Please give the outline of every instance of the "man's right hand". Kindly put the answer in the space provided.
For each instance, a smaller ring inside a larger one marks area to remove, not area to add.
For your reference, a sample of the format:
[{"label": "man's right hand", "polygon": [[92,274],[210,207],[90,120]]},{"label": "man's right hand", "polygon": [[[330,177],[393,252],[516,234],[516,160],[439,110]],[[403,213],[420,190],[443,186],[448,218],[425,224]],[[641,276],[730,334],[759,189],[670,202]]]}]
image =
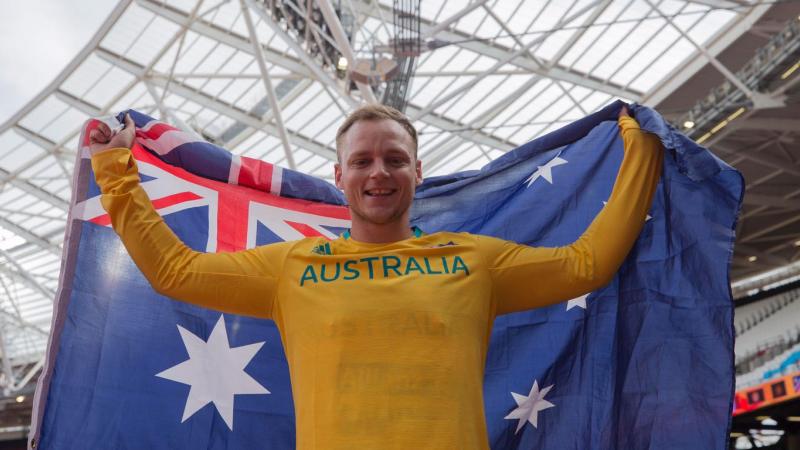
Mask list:
[{"label": "man's right hand", "polygon": [[89,151],[91,156],[104,151],[114,148],[131,148],[135,135],[135,125],[133,120],[130,116],[130,114],[126,114],[124,120],[125,127],[114,134],[106,123],[102,122],[89,133]]}]

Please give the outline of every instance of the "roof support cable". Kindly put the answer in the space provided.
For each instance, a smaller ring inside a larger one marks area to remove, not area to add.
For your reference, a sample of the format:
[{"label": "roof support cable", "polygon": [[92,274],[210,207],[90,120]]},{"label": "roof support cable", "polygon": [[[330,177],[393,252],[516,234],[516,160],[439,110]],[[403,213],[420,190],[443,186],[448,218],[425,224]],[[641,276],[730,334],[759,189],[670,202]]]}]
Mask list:
[{"label": "roof support cable", "polygon": [[258,63],[259,67],[270,104],[273,116],[284,150],[288,165],[292,170],[296,170],[296,166],[291,146],[282,116],[281,110],[266,64],[262,48],[248,7],[245,0],[240,0],[240,5],[250,36],[255,58]]}]

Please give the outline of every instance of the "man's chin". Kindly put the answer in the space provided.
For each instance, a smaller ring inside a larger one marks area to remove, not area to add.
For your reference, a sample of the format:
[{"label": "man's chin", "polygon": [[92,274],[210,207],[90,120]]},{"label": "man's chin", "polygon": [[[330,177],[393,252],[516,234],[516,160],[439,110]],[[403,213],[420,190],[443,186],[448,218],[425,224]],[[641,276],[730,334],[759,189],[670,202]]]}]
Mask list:
[{"label": "man's chin", "polygon": [[392,210],[385,211],[371,211],[367,212],[361,211],[353,211],[354,216],[357,216],[362,222],[374,225],[387,225],[394,224],[403,219],[404,211]]}]

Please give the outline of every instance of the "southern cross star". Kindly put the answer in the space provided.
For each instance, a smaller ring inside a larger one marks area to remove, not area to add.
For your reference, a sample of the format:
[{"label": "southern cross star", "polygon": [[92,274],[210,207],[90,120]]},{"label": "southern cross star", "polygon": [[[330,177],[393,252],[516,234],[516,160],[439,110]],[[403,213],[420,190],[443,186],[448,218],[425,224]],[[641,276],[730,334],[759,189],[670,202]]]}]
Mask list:
[{"label": "southern cross star", "polygon": [[568,311],[573,308],[575,307],[579,307],[585,309],[587,308],[586,301],[587,298],[589,294],[586,294],[579,297],[572,299],[567,302],[566,310]]},{"label": "southern cross star", "polygon": [[519,419],[515,433],[519,432],[527,422],[531,423],[536,429],[538,425],[538,412],[556,406],[544,398],[547,394],[555,385],[551,385],[539,391],[537,379],[534,381],[530,394],[526,396],[512,392],[511,393],[518,407],[508,414],[504,419]]},{"label": "southern cross star", "polygon": [[543,166],[537,166],[537,170],[527,179],[527,186],[530,187],[539,177],[543,178],[551,184],[553,184],[552,173],[552,169],[557,166],[562,165],[567,163],[568,161],[561,158],[557,156],[549,161]]},{"label": "southern cross star", "polygon": [[189,359],[155,375],[157,376],[191,386],[185,406],[181,422],[184,422],[208,403],[212,403],[231,431],[233,427],[234,394],[267,394],[271,393],[243,370],[265,342],[260,342],[234,348],[230,348],[223,316],[221,315],[210,335],[207,342],[178,325],[179,332],[189,355]]}]

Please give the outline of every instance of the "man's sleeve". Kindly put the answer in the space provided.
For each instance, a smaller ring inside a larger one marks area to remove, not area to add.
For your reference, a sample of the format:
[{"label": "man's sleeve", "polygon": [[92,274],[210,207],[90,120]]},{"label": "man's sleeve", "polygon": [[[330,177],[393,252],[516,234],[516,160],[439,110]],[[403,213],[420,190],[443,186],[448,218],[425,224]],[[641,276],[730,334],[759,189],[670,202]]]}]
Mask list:
[{"label": "man's sleeve", "polygon": [[140,185],[136,163],[130,150],[121,148],[97,153],[92,159],[92,166],[102,193],[101,202],[111,218],[113,227],[120,237],[133,260],[157,292],[175,299],[226,312],[266,318],[271,318],[280,273],[291,243],[274,244],[236,253],[206,253],[194,251],[186,246],[170,229],[154,209],[150,200]]},{"label": "man's sleeve", "polygon": [[480,241],[486,252],[497,306],[497,315],[536,308],[571,299],[595,290],[608,284],[629,252],[643,227],[661,172],[663,149],[657,136],[642,131],[634,118],[624,117],[618,120],[624,144],[624,157],[608,202],[581,237],[571,245],[556,248],[532,247],[481,236]]}]

